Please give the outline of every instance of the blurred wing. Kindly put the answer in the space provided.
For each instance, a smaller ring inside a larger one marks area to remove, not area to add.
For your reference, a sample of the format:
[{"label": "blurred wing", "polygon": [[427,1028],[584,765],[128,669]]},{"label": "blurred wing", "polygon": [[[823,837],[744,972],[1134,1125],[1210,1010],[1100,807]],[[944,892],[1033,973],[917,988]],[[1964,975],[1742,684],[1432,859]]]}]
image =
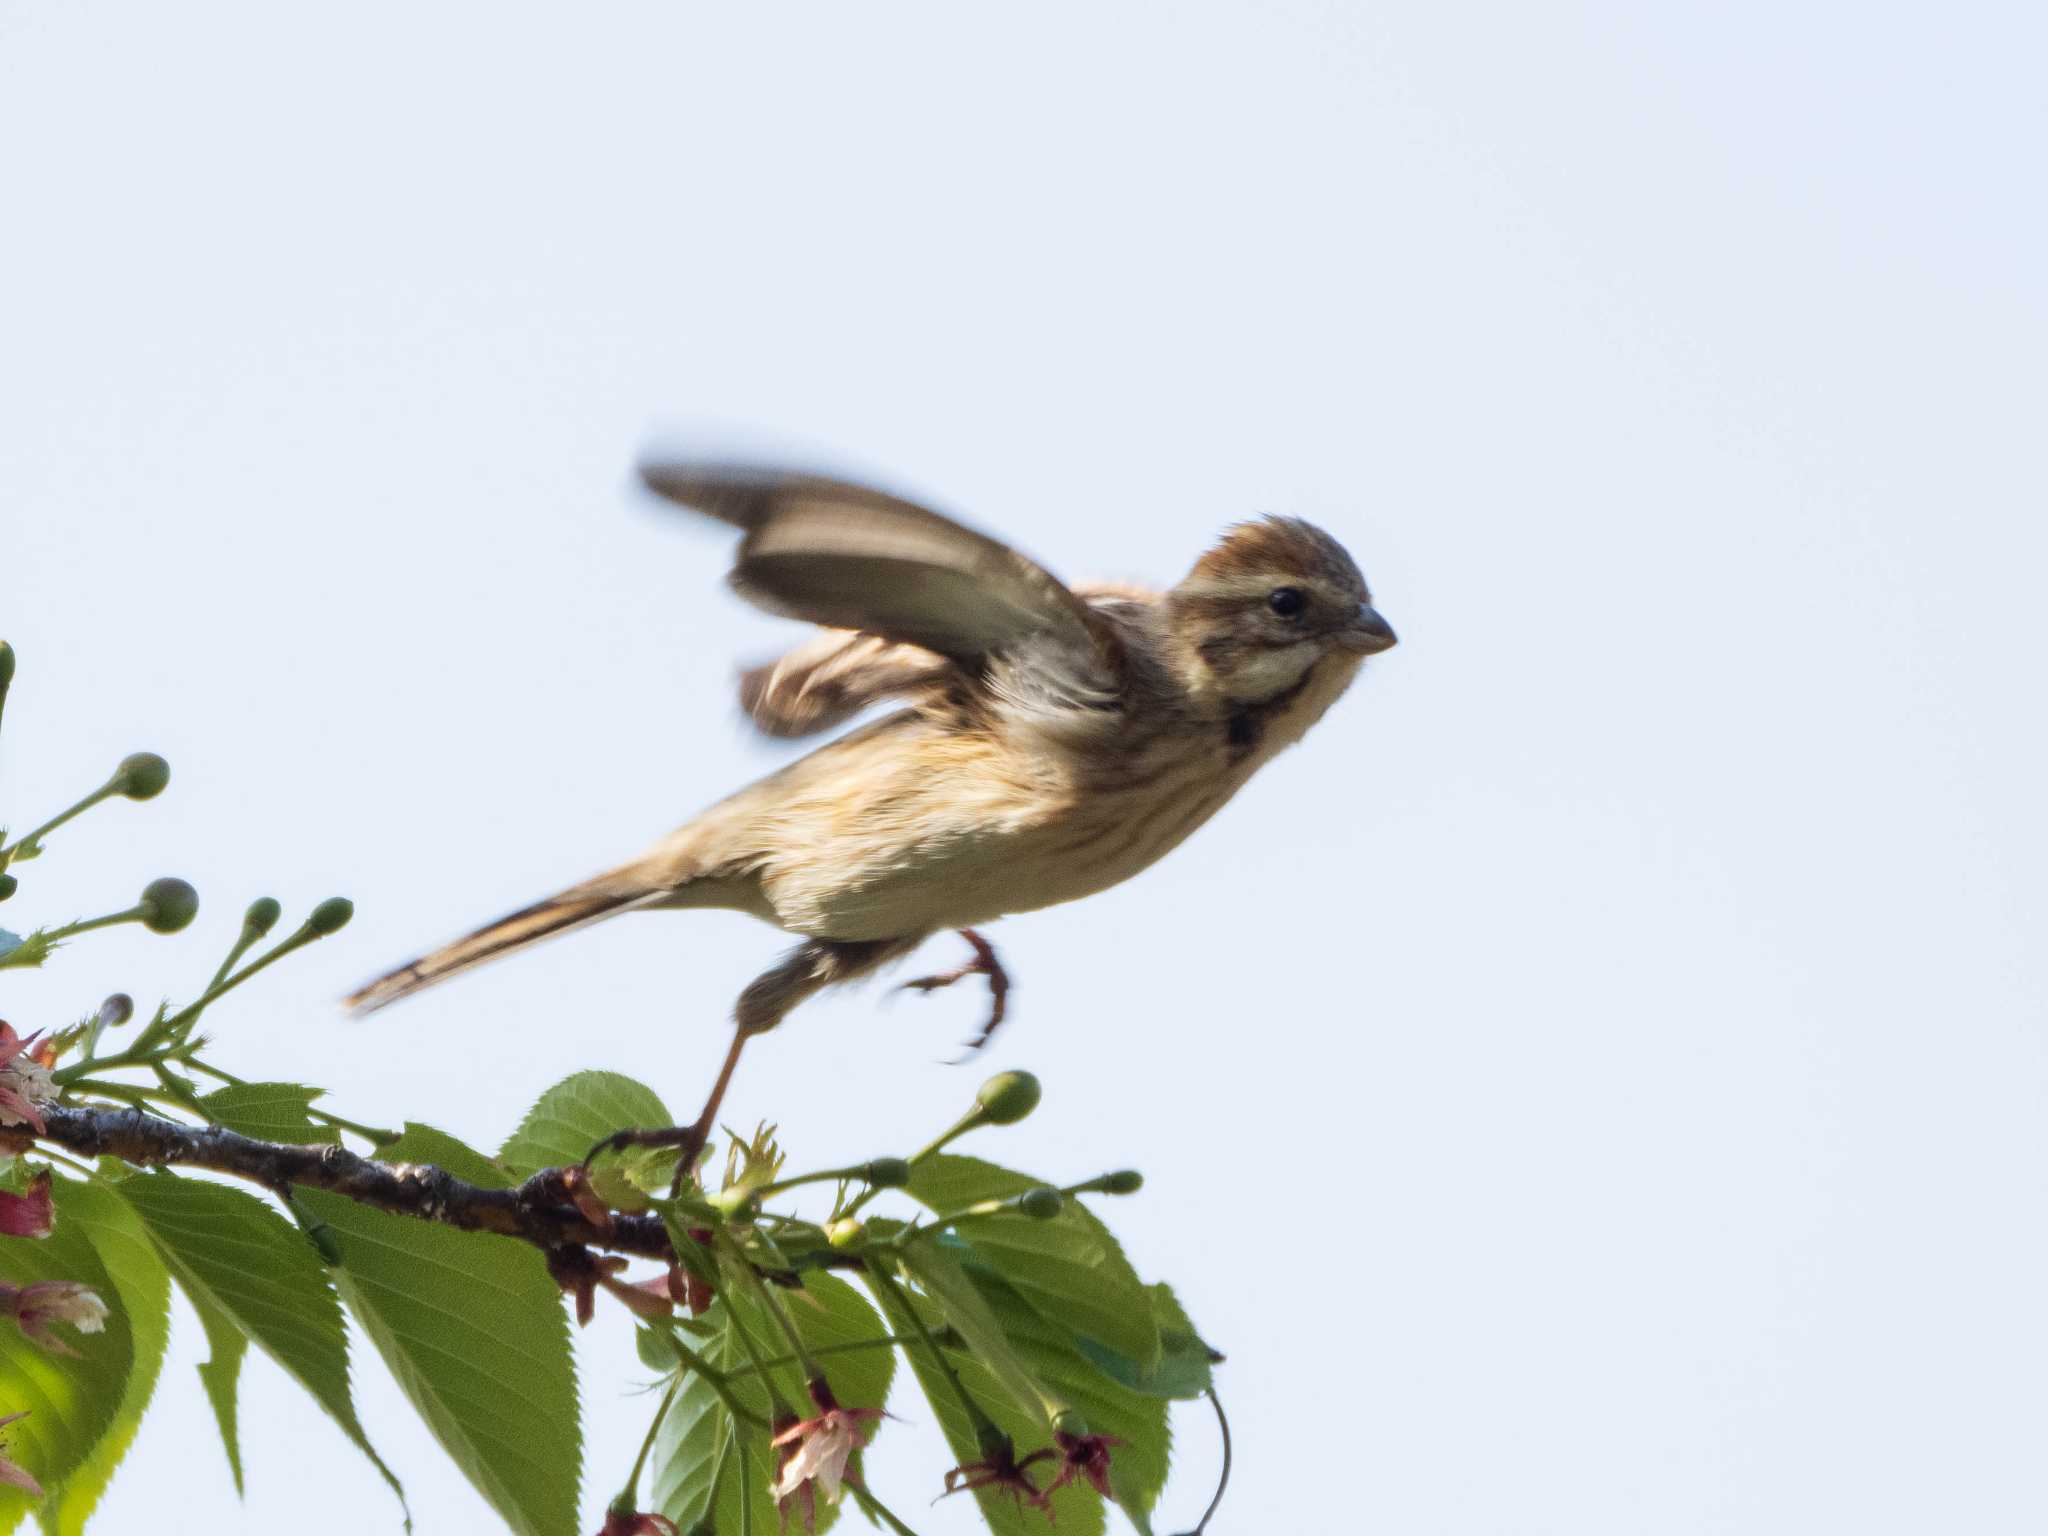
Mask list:
[{"label": "blurred wing", "polygon": [[975,669],[998,652],[1042,651],[1047,662],[1092,673],[1087,685],[1103,689],[1117,670],[1116,643],[1109,629],[1061,582],[1017,552],[942,515],[875,489],[828,478],[749,466],[673,460],[642,463],[641,478],[657,495],[745,530],[730,582],[741,595],[772,613],[917,646]]},{"label": "blurred wing", "polygon": [[835,629],[822,632],[772,663],[745,671],[740,678],[740,703],[755,727],[772,737],[793,738],[833,729],[882,699],[915,692],[958,672],[954,663],[938,653],[871,634]]}]

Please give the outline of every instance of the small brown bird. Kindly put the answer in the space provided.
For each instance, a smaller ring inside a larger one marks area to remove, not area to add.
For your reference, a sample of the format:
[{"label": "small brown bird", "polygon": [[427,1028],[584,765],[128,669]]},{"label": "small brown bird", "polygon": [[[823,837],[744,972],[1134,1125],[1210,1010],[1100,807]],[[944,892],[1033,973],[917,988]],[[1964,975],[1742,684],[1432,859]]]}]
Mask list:
[{"label": "small brown bird", "polygon": [[1331,536],[1300,520],[1272,517],[1237,525],[1167,593],[1119,585],[1066,586],[1027,558],[930,510],[868,487],[813,475],[738,465],[655,460],[640,471],[655,494],[745,531],[730,583],[756,606],[824,629],[775,663],[742,675],[741,702],[763,732],[789,738],[829,730],[885,698],[907,705],[724,799],[632,861],[518,911],[362,987],[347,1002],[368,1012],[493,958],[629,909],[712,907],[749,912],[804,939],[740,995],[729,1057],[700,1119],[670,1139],[701,1147],[743,1045],[821,988],[868,975],[943,929],[961,930],[975,957],[960,969],[907,984],[928,990],[980,973],[994,996],[983,1040],[1002,1018],[1008,981],[976,925],[1096,893],[1144,870],[1215,813],[1261,765],[1302,736],[1349,685],[1364,658],[1396,643],[1352,559]]}]

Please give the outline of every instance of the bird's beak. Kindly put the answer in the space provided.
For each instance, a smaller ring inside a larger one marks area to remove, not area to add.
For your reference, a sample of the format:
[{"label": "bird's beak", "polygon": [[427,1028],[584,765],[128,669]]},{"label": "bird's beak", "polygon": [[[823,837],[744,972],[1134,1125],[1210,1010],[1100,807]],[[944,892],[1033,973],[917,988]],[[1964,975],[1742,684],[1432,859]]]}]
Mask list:
[{"label": "bird's beak", "polygon": [[1387,650],[1397,643],[1396,633],[1383,617],[1369,604],[1361,603],[1353,619],[1339,635],[1340,642],[1348,649],[1363,654],[1373,654]]}]

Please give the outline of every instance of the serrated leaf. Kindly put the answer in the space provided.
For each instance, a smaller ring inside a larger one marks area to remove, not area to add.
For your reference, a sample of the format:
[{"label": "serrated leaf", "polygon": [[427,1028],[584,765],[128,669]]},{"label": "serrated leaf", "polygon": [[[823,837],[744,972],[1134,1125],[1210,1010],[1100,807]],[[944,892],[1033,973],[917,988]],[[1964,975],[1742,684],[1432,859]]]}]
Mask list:
[{"label": "serrated leaf", "polygon": [[[659,1127],[671,1124],[671,1115],[657,1094],[631,1078],[601,1070],[576,1073],[545,1091],[500,1150],[499,1160],[522,1179],[541,1169],[580,1164],[594,1146],[616,1131],[631,1127]],[[617,1209],[645,1209],[648,1187],[632,1177],[637,1166],[648,1161],[660,1164],[656,1187],[666,1189],[675,1159],[674,1150],[649,1149],[646,1155],[604,1159],[594,1168],[593,1185],[600,1197]]]},{"label": "serrated leaf", "polygon": [[519,1181],[504,1166],[448,1134],[428,1125],[407,1120],[403,1126],[400,1140],[376,1152],[377,1159],[387,1163],[403,1162],[433,1165],[464,1181],[486,1188],[511,1188]]},{"label": "serrated leaf", "polygon": [[[659,1431],[650,1465],[650,1494],[655,1507],[688,1531],[709,1512],[720,1536],[737,1536],[746,1517],[763,1536],[783,1528],[769,1491],[779,1459],[765,1431],[738,1425],[705,1380],[691,1372]],[[896,1370],[893,1348],[845,1349],[848,1344],[879,1344],[889,1336],[884,1324],[858,1290],[834,1276],[814,1272],[805,1276],[803,1288],[779,1291],[791,1321],[820,1366],[837,1401],[845,1408],[882,1407]],[[724,1293],[700,1321],[713,1327],[708,1340],[692,1336],[685,1342],[715,1370],[731,1373],[730,1389],[743,1405],[766,1422],[775,1412],[737,1332],[743,1326],[763,1362],[789,1354],[786,1336],[762,1306],[735,1289]],[[788,1362],[771,1367],[781,1405],[812,1413],[802,1368]],[[822,1534],[837,1520],[839,1509],[821,1501],[817,1507],[817,1530]],[[857,1477],[865,1445],[849,1466]],[[741,1452],[753,1475],[741,1474]],[[869,1425],[869,1446],[880,1423]],[[665,1339],[649,1348],[669,1349]]]},{"label": "serrated leaf", "polygon": [[1136,1393],[1107,1376],[1082,1354],[1067,1331],[1050,1322],[1002,1281],[970,1270],[970,1276],[1019,1357],[1034,1374],[1087,1419],[1091,1433],[1110,1436],[1123,1442],[1111,1450],[1111,1482],[1119,1503],[1135,1524],[1142,1525],[1164,1486],[1169,1466],[1170,1442],[1166,1399]]},{"label": "serrated leaf", "polygon": [[880,1408],[886,1403],[896,1370],[896,1351],[893,1347],[853,1348],[846,1346],[876,1344],[889,1338],[889,1331],[859,1290],[833,1274],[815,1270],[804,1272],[802,1288],[781,1291],[789,1316],[825,1376],[836,1400],[845,1408]]},{"label": "serrated leaf", "polygon": [[210,1118],[242,1134],[264,1140],[302,1144],[339,1142],[339,1130],[312,1120],[307,1111],[324,1090],[287,1082],[251,1082],[232,1084],[201,1096],[198,1102]]},{"label": "serrated leaf", "polygon": [[[1129,1358],[1143,1371],[1158,1367],[1161,1345],[1145,1288],[1108,1229],[1076,1200],[1069,1199],[1058,1216],[1044,1221],[1009,1213],[978,1218],[963,1224],[959,1235],[971,1243],[977,1257],[1050,1319]],[[1045,1181],[972,1158],[941,1154],[916,1165],[908,1193],[938,1214],[957,1212],[986,1199],[1005,1199],[1045,1185]]]},{"label": "serrated leaf", "polygon": [[136,1210],[178,1282],[189,1295],[223,1313],[312,1396],[379,1471],[403,1505],[403,1488],[369,1441],[352,1404],[347,1341],[339,1303],[316,1250],[292,1224],[257,1197],[226,1186],[160,1172],[123,1179],[114,1189]]},{"label": "serrated leaf", "polygon": [[[718,1536],[739,1536],[744,1529],[765,1536],[782,1528],[771,1490],[776,1460],[767,1431],[735,1419],[704,1377],[690,1370],[657,1433],[649,1468],[649,1495],[654,1508],[675,1522],[679,1530],[695,1531],[708,1516]],[[755,1308],[723,1294],[702,1319],[717,1328],[711,1339],[691,1346],[712,1370],[731,1374],[729,1390],[742,1407],[765,1423],[775,1414],[769,1393],[759,1376],[746,1370],[751,1358],[738,1333],[744,1326],[753,1342],[752,1355],[767,1360],[773,1353],[764,1330],[773,1324]],[[820,1532],[830,1527],[838,1511],[822,1503],[818,1510]]]},{"label": "serrated leaf", "polygon": [[1043,1427],[1051,1408],[1045,1388],[1011,1348],[999,1322],[960,1263],[966,1246],[950,1236],[933,1234],[904,1246],[897,1255],[900,1263],[924,1293],[936,1303],[946,1323],[963,1339],[975,1358],[1000,1383],[1008,1400],[1027,1415],[1035,1415]]},{"label": "serrated leaf", "polygon": [[103,1298],[129,1321],[133,1345],[133,1362],[115,1415],[83,1464],[62,1481],[38,1511],[39,1523],[53,1536],[78,1536],[133,1440],[157,1384],[169,1335],[170,1276],[139,1217],[114,1191],[95,1183],[65,1180],[54,1185],[56,1220],[83,1229],[102,1261],[114,1291]]},{"label": "serrated leaf", "polygon": [[661,1127],[671,1123],[670,1113],[653,1090],[623,1075],[602,1071],[581,1071],[545,1090],[501,1149],[498,1159],[522,1179],[541,1169],[580,1163],[593,1146],[616,1131],[631,1127]]},{"label": "serrated leaf", "polygon": [[1161,1360],[1154,1369],[1142,1369],[1133,1361],[1087,1338],[1074,1339],[1083,1354],[1120,1384],[1145,1395],[1178,1400],[1198,1399],[1213,1387],[1213,1366],[1220,1358],[1198,1334],[1169,1287],[1161,1283],[1146,1288],[1161,1341]]},{"label": "serrated leaf", "polygon": [[[89,1234],[87,1224],[58,1219],[50,1235],[37,1241],[0,1241],[0,1280],[18,1287],[44,1280],[65,1280],[87,1285],[110,1305],[103,1332],[83,1335],[62,1324],[58,1332],[77,1357],[59,1356],[37,1348],[20,1335],[12,1319],[0,1319],[0,1404],[8,1411],[28,1414],[8,1428],[9,1456],[53,1494],[86,1462],[119,1413],[134,1360],[134,1339],[128,1315],[117,1303],[120,1295]],[[13,1530],[33,1505],[24,1490],[0,1485],[0,1532]],[[71,1180],[56,1179],[52,1199],[69,1204]]]},{"label": "serrated leaf", "polygon": [[[576,1529],[581,1447],[574,1367],[561,1297],[536,1250],[511,1238],[456,1230],[367,1208],[332,1193],[302,1189],[299,1198],[327,1227],[343,1258],[334,1278],[346,1303],[437,1440],[496,1513],[520,1536],[572,1536]],[[486,1158],[442,1133],[409,1126],[403,1139],[379,1154],[385,1161],[431,1162],[479,1183],[495,1169]]]},{"label": "serrated leaf", "polygon": [[[1021,1408],[987,1368],[966,1351],[947,1350],[945,1356],[966,1391],[997,1426],[1012,1438],[1019,1458],[1052,1444],[1043,1414]],[[921,1345],[909,1350],[910,1364],[958,1465],[967,1466],[982,1459],[973,1426],[952,1385]],[[1051,1497],[1057,1536],[1100,1536],[1106,1526],[1103,1502],[1092,1490],[1070,1485]],[[1022,1508],[1010,1495],[980,1488],[973,1493],[992,1536],[1044,1536],[1048,1520],[1043,1512]],[[898,1334],[914,1335],[915,1325],[888,1290],[869,1279],[870,1289],[886,1320]],[[912,1299],[928,1327],[936,1328],[942,1320],[936,1302],[921,1297]],[[1050,1481],[1043,1461],[1031,1473],[1042,1488]]]},{"label": "serrated leaf", "polygon": [[199,1316],[209,1344],[210,1358],[196,1367],[215,1417],[238,1497],[244,1493],[244,1477],[238,1437],[238,1377],[248,1346],[248,1338],[222,1309],[196,1293],[187,1292],[187,1298]]}]

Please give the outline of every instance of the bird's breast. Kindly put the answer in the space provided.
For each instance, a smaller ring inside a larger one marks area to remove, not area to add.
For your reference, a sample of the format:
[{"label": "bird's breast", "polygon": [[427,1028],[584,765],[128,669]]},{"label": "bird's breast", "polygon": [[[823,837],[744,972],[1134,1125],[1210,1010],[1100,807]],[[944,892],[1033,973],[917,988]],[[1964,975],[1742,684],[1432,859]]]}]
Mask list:
[{"label": "bird's breast", "polygon": [[1221,725],[1159,729],[1076,753],[979,733],[908,733],[892,752],[855,754],[810,792],[784,797],[767,818],[760,883],[782,926],[814,936],[848,940],[894,937],[966,926],[1079,898],[1118,884],[1161,858],[1218,810],[1257,765],[1231,745]]}]

